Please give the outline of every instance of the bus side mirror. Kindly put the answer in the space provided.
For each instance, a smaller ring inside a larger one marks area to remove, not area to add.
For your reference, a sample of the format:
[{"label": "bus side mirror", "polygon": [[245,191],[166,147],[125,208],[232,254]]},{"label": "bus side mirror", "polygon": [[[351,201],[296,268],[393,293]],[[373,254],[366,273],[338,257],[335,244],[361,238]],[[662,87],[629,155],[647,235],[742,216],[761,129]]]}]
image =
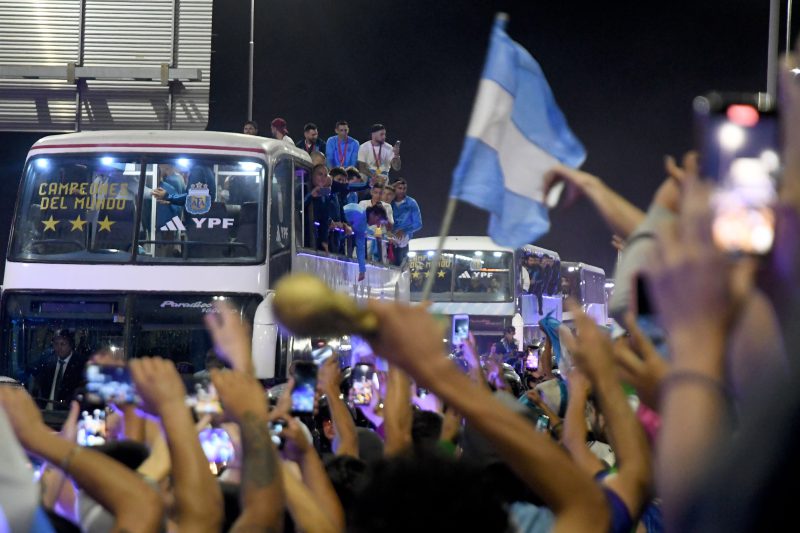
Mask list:
[{"label": "bus side mirror", "polygon": [[256,310],[253,323],[252,348],[252,359],[256,379],[269,379],[275,377],[277,340],[278,334],[278,327],[272,311],[272,305],[273,293],[269,293],[265,299],[260,303]]}]

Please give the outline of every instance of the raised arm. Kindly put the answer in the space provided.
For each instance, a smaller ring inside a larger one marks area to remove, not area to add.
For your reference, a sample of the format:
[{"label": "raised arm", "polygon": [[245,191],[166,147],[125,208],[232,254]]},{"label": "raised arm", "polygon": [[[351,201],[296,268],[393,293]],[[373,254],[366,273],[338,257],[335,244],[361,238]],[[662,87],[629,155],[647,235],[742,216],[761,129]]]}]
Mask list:
[{"label": "raised arm", "polygon": [[563,424],[562,443],[569,452],[576,464],[585,472],[593,477],[604,469],[603,462],[588,449],[586,437],[587,435],[585,409],[589,393],[590,384],[586,378],[579,370],[574,369],[569,373],[568,384],[568,403]]},{"label": "raised arm", "polygon": [[340,396],[341,375],[338,364],[338,357],[330,357],[323,364],[318,373],[318,381],[321,392],[326,396],[339,445],[335,451],[336,455],[348,455],[358,458],[359,454],[358,440],[355,423],[347,407]]},{"label": "raised arm", "polygon": [[163,516],[163,506],[157,493],[132,471],[114,460],[89,448],[83,448],[52,433],[44,423],[40,412],[33,400],[24,390],[10,387],[0,387],[0,403],[5,411],[20,443],[30,452],[60,467],[74,480],[79,487],[115,516],[115,531],[146,532],[155,532],[159,530]]},{"label": "raised arm", "polygon": [[160,418],[169,448],[176,507],[176,523],[181,531],[218,532],[222,523],[222,495],[216,480],[208,469],[208,462],[200,445],[192,418],[184,399],[184,386],[172,362],[159,358],[141,358],[130,361],[130,371],[138,393],[142,398],[146,410]]},{"label": "raised arm", "polygon": [[670,371],[662,381],[660,403],[662,420],[656,466],[659,495],[664,499],[664,510],[668,525],[683,510],[686,491],[714,451],[717,439],[729,431],[729,399],[723,375],[725,347],[729,329],[734,320],[739,299],[732,289],[732,264],[715,246],[711,236],[711,218],[708,189],[692,181],[688,185],[679,221],[664,229],[659,236],[660,263],[651,267],[649,277],[651,293],[661,321],[668,334],[672,364]]},{"label": "raised arm", "polygon": [[644,404],[655,411],[659,411],[659,402],[658,395],[661,382],[669,372],[669,364],[657,351],[652,343],[639,328],[633,315],[629,313],[625,318],[626,328],[630,335],[630,339],[621,338],[614,342],[614,353],[619,374],[625,382],[636,388],[637,395]]},{"label": "raised arm", "polygon": [[400,145],[398,140],[392,148],[393,154],[392,158],[390,162],[392,169],[397,171],[401,170],[402,163],[400,156]]},{"label": "raised arm", "polygon": [[316,502],[309,489],[296,474],[290,471],[285,463],[280,466],[283,473],[282,477],[286,493],[288,510],[298,530],[319,533],[338,533],[343,530],[337,528]]},{"label": "raised arm", "polygon": [[[549,437],[536,431],[525,419],[507,408],[489,392],[477,386],[443,355],[441,341],[443,334],[440,327],[424,309],[410,307],[400,304],[388,304],[371,301],[369,307],[378,317],[379,333],[371,342],[375,351],[407,371],[419,384],[431,390],[450,406],[458,410],[469,422],[489,440],[497,452],[527,485],[536,492],[556,515],[555,531],[599,531],[609,522],[609,515],[603,493],[590,477],[578,468]],[[414,331],[413,336],[406,335],[407,331]]]},{"label": "raised arm", "polygon": [[653,478],[650,450],[644,431],[629,403],[614,370],[613,351],[610,338],[597,327],[580,309],[577,305],[573,303],[571,310],[578,326],[578,340],[569,339],[569,348],[579,366],[591,381],[602,412],[606,420],[607,431],[617,459],[618,469],[616,475],[607,478],[604,483],[615,491],[627,506],[631,517],[635,517],[639,515],[649,495]]},{"label": "raised arm", "polygon": [[463,344],[463,350],[465,358],[469,367],[469,375],[478,386],[486,390],[490,390],[486,376],[481,365],[480,358],[478,354],[477,347],[474,336],[470,331],[467,338]]},{"label": "raised arm", "polygon": [[578,338],[570,348],[576,361],[591,381],[601,409],[606,419],[607,431],[617,459],[617,475],[607,477],[604,483],[615,491],[626,505],[632,517],[638,516],[650,494],[653,477],[649,445],[643,429],[631,407],[614,370],[613,351],[610,338],[599,329],[592,320],[581,312],[577,305],[573,305],[571,310],[578,326]]},{"label": "raised arm", "polygon": [[278,454],[271,440],[268,425],[267,398],[261,385],[252,377],[242,372],[213,370],[211,374],[212,380],[229,417],[236,421],[240,428],[243,454],[241,486],[240,490],[241,512],[231,531],[243,533],[251,531],[283,531],[283,514],[286,501]]},{"label": "raised arm", "polygon": [[413,417],[410,393],[411,387],[411,382],[406,374],[399,368],[394,365],[390,365],[388,375],[384,413],[385,447],[385,453],[387,457],[397,455],[409,450],[412,444],[412,437],[411,433]]},{"label": "raised arm", "polygon": [[242,320],[238,311],[228,304],[223,302],[218,302],[214,305],[217,312],[205,315],[205,324],[212,338],[217,355],[231,366],[235,370],[251,375],[255,374],[251,353],[252,341],[252,335],[249,327]]},{"label": "raised arm", "polygon": [[286,453],[297,462],[301,469],[303,481],[310,491],[317,504],[331,522],[338,530],[343,531],[345,526],[345,518],[344,511],[319,455],[311,444],[302,430],[298,420],[290,417],[283,434],[287,440],[286,447]]},{"label": "raised arm", "polygon": [[645,219],[645,213],[609,187],[599,178],[586,172],[564,166],[560,166],[552,172],[550,178],[554,181],[564,181],[575,190],[581,192],[590,200],[613,233],[625,238]]}]

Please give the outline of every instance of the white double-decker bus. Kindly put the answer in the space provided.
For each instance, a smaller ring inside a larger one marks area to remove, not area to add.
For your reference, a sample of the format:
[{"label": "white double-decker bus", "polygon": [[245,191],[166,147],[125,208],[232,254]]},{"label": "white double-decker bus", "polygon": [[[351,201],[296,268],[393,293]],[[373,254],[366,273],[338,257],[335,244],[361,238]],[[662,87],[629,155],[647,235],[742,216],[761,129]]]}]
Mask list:
[{"label": "white double-decker bus", "polygon": [[[598,267],[579,262],[563,262],[561,266],[561,291],[565,298],[569,297],[580,303],[584,312],[599,325],[605,326],[608,321],[608,303],[609,299],[607,282],[604,270]],[[566,311],[563,317],[565,321],[572,321],[572,314]]]},{"label": "white double-decker bus", "polygon": [[[498,341],[504,328],[513,325],[519,342],[527,342],[540,337],[538,322],[545,315],[552,312],[556,319],[562,319],[562,299],[558,289],[558,264],[560,260],[556,252],[533,246],[526,246],[517,250],[496,245],[488,236],[448,236],[445,241],[440,259],[439,270],[430,296],[432,312],[450,317],[469,316],[469,330],[475,335],[480,351],[487,351],[492,343]],[[421,300],[423,288],[438,242],[438,237],[411,239],[409,247],[409,261],[412,302]],[[531,269],[544,275],[532,281],[523,272],[529,257],[533,257]],[[543,306],[539,310],[539,296]]]},{"label": "white double-decker bus", "polygon": [[309,189],[311,162],[306,152],[276,140],[230,133],[167,131],[114,131],[68,134],[43,138],[30,149],[21,182],[6,263],[0,314],[4,358],[0,362],[0,373],[32,383],[35,363],[52,355],[51,342],[57,331],[67,329],[75,339],[75,351],[82,355],[103,347],[124,351],[125,356],[159,355],[173,359],[187,373],[203,370],[210,341],[201,320],[217,300],[228,300],[253,327],[253,356],[258,378],[282,377],[292,356],[294,339],[280,335],[271,314],[271,292],[280,277],[294,269],[316,273],[334,288],[357,297],[408,298],[408,275],[395,268],[369,263],[365,281],[357,282],[358,267],[354,259],[309,249],[311,224],[304,209],[304,198]]}]

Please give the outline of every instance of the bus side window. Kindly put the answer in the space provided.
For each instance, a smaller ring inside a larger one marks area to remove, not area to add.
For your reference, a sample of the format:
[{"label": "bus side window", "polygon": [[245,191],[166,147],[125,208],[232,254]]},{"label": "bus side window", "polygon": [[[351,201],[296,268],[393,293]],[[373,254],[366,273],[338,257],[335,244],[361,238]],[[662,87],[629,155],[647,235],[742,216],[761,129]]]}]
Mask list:
[{"label": "bus side window", "polygon": [[281,159],[276,165],[271,180],[271,188],[270,237],[270,256],[291,248],[291,209],[292,203],[291,187],[292,181],[292,161],[288,159]]},{"label": "bus side window", "polygon": [[295,198],[294,202],[295,212],[295,236],[297,248],[311,247],[311,245],[306,234],[309,232],[308,223],[304,208],[304,199],[311,189],[310,185],[311,175],[310,169],[306,166],[302,166],[299,162],[295,162],[294,175],[295,173]]}]

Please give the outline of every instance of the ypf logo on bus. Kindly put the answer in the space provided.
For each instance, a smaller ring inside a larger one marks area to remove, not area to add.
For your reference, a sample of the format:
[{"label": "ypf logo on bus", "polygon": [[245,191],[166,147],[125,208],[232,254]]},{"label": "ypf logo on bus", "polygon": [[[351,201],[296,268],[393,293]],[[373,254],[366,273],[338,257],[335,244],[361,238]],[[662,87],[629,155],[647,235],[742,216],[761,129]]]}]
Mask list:
[{"label": "ypf logo on bus", "polygon": [[205,226],[207,228],[213,228],[219,226],[221,226],[224,230],[234,225],[234,218],[196,218],[192,217],[191,219],[195,224],[198,229],[200,229],[204,227],[204,223],[208,222]]}]

